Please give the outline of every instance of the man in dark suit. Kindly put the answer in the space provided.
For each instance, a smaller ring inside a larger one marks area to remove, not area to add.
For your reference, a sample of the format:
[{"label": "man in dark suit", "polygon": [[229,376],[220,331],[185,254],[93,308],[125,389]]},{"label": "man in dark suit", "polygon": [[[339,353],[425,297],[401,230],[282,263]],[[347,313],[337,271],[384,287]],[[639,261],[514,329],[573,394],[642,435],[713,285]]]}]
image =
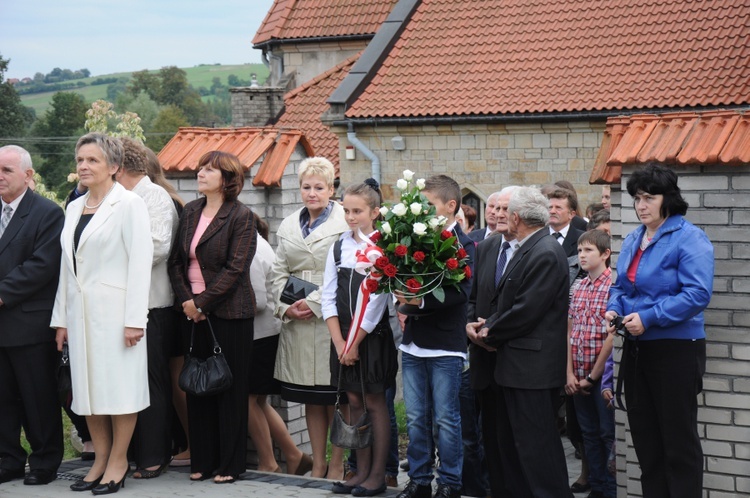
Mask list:
[{"label": "man in dark suit", "polygon": [[510,496],[504,488],[501,461],[496,428],[496,410],[494,374],[496,354],[495,348],[486,345],[478,334],[486,319],[497,310],[497,286],[504,270],[511,259],[518,243],[508,229],[508,205],[511,194],[518,187],[506,187],[497,195],[495,207],[496,230],[500,235],[489,238],[478,245],[475,264],[475,270],[468,308],[466,332],[470,340],[469,351],[471,387],[476,393],[480,408],[480,415],[485,458],[487,464],[491,496],[496,497]]},{"label": "man in dark suit", "polygon": [[548,201],[537,189],[521,187],[512,192],[509,205],[509,229],[519,241],[519,246],[505,270],[498,285],[497,310],[486,321],[479,334],[487,345],[497,349],[494,377],[497,387],[497,429],[504,484],[509,496],[516,498],[547,496],[552,497],[572,497],[569,489],[566,460],[554,417],[560,389],[566,382],[567,320],[569,278],[566,258],[558,243],[548,235],[546,224],[549,218]]},{"label": "man in dark suit", "polygon": [[560,244],[568,257],[577,255],[578,239],[584,232],[570,225],[572,220],[578,207],[576,198],[574,193],[566,189],[558,188],[548,194],[549,204],[549,232]]},{"label": "man in dark suit", "polygon": [[63,455],[61,412],[57,396],[56,372],[58,360],[55,342],[55,331],[49,327],[58,280],[61,255],[60,236],[64,221],[63,210],[53,202],[34,193],[28,186],[34,174],[29,153],[18,146],[10,145],[0,148],[0,304],[0,408],[0,483],[23,478],[27,455],[20,443],[21,426],[25,429],[32,451],[28,459],[30,471],[23,481],[26,485],[46,484],[54,480]]},{"label": "man in dark suit", "polygon": [[485,214],[486,228],[476,228],[467,234],[468,237],[475,242],[478,243],[494,234],[496,230],[496,220],[495,218],[496,202],[499,192],[495,192],[488,197],[485,209]]}]

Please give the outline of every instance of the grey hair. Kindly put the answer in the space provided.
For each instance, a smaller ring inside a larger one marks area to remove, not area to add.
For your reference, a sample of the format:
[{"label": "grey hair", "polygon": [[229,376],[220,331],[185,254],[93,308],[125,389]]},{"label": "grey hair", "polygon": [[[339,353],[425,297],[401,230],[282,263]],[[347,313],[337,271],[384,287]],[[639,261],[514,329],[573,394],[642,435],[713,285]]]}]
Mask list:
[{"label": "grey hair", "polygon": [[513,191],[510,199],[508,208],[509,214],[517,213],[522,221],[529,227],[540,227],[546,225],[549,219],[549,200],[541,193],[539,189],[528,187],[519,187]]},{"label": "grey hair", "polygon": [[124,155],[122,143],[119,139],[100,133],[89,133],[79,138],[76,144],[75,151],[77,156],[79,150],[83,145],[94,144],[101,150],[109,166],[110,165],[115,165],[119,168],[122,164]]},{"label": "grey hair", "polygon": [[20,146],[14,145],[7,145],[0,148],[0,153],[7,151],[16,153],[19,158],[19,166],[22,171],[26,171],[32,168],[32,162],[31,157],[28,151]]},{"label": "grey hair", "polygon": [[515,190],[519,188],[519,186],[513,185],[509,186],[507,186],[502,189],[498,192],[497,191],[498,196],[512,194]]},{"label": "grey hair", "polygon": [[499,197],[501,191],[498,191],[491,193],[487,198],[486,204],[487,203],[489,204],[490,199]]}]

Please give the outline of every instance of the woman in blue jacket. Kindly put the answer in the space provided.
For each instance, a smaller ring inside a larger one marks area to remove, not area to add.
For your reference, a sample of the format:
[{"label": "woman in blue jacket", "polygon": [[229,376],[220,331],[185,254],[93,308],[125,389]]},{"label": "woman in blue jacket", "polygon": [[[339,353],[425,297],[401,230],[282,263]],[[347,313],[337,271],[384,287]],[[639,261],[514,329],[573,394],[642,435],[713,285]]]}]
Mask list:
[{"label": "woman in blue jacket", "polygon": [[[702,494],[703,456],[697,426],[697,396],[701,391],[706,359],[705,333],[703,312],[711,299],[714,268],[713,247],[705,233],[684,218],[688,205],[681,196],[676,173],[660,165],[650,164],[632,174],[627,183],[627,191],[633,199],[635,210],[642,225],[625,238],[617,264],[617,280],[611,288],[606,318],[609,322],[619,315],[628,334],[621,369],[625,384],[625,395],[632,438],[642,473],[641,480],[644,498],[699,498]],[[609,325],[608,332],[613,333],[615,328]]]}]

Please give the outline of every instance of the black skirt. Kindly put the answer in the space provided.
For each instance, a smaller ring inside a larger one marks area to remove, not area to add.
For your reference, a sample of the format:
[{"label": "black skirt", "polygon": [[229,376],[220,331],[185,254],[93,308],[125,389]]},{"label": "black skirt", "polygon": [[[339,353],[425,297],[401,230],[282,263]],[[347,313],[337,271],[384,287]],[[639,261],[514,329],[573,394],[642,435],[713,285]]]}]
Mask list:
[{"label": "black skirt", "polygon": [[279,334],[255,340],[253,346],[253,352],[249,368],[249,394],[256,395],[271,395],[280,394],[280,382],[274,378],[274,370],[279,340]]},{"label": "black skirt", "polygon": [[385,322],[381,321],[375,329],[359,344],[359,361],[351,366],[342,366],[338,360],[335,348],[332,343],[330,359],[332,382],[334,386],[338,385],[339,379],[339,368],[341,368],[341,378],[340,387],[342,391],[361,392],[360,368],[364,377],[364,387],[366,393],[380,393],[394,385],[398,367],[397,351],[394,342],[391,329],[386,316]]}]

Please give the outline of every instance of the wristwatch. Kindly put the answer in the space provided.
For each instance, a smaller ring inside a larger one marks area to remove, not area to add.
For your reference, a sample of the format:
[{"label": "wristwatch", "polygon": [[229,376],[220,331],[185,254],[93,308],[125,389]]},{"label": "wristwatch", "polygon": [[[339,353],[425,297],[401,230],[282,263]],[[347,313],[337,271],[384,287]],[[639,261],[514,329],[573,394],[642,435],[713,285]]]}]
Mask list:
[{"label": "wristwatch", "polygon": [[201,308],[197,307],[196,306],[196,310],[200,313],[203,313],[203,310]]},{"label": "wristwatch", "polygon": [[593,385],[596,381],[591,378],[590,375],[587,375],[585,379],[588,382]]}]

